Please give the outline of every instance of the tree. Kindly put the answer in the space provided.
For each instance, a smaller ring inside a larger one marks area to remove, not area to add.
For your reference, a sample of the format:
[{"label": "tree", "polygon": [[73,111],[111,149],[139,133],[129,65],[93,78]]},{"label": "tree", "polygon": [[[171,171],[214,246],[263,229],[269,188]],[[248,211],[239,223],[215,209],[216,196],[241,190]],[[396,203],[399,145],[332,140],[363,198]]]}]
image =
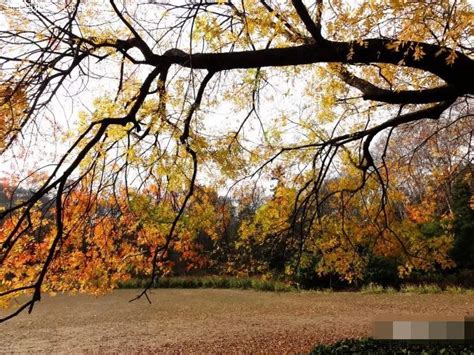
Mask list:
[{"label": "tree", "polygon": [[474,242],[473,238],[474,230],[474,210],[469,206],[469,202],[472,197],[472,167],[468,166],[463,173],[464,173],[455,180],[453,188],[453,212],[454,216],[453,227],[456,238],[452,252],[453,253],[453,257],[459,267],[472,268],[474,267],[472,256],[474,252]]},{"label": "tree", "polygon": [[[467,1],[442,1],[435,4],[395,0],[386,2],[346,2],[339,0],[302,1],[234,0],[165,2],[153,1],[96,3],[77,0],[44,5],[27,2],[24,7],[14,6],[15,2],[0,5],[1,31],[0,117],[2,141],[0,151],[4,159],[26,159],[33,137],[41,137],[68,125],[60,107],[69,97],[91,101],[90,92],[98,92],[65,135],[67,147],[60,156],[51,158],[44,179],[30,196],[1,212],[0,263],[3,269],[12,257],[22,256],[21,241],[39,232],[46,213],[39,205],[47,195],[48,213],[55,217],[48,226],[49,240],[37,261],[22,260],[29,278],[2,284],[1,297],[32,291],[32,297],[14,313],[32,309],[53,266],[63,252],[72,226],[66,223],[72,197],[85,182],[90,196],[112,196],[121,214],[118,191],[142,190],[154,184],[173,193],[174,214],[162,239],[150,249],[150,287],[159,275],[171,244],[181,238],[179,225],[200,178],[214,178],[215,184],[226,185],[229,180],[264,177],[274,164],[280,164],[296,192],[290,227],[296,228],[300,246],[318,221],[326,201],[332,197],[356,193],[375,180],[381,216],[386,216],[390,181],[385,157],[391,153],[391,134],[403,127],[407,133],[441,117],[452,127],[471,120],[470,102],[474,89],[474,65],[470,40],[472,9]],[[324,191],[325,181],[338,174],[342,164],[355,167],[359,175],[350,187]],[[376,223],[385,234],[390,228],[387,216]],[[86,202],[85,214],[97,215],[99,210]],[[257,124],[261,133],[249,134],[252,124]],[[210,121],[226,121],[217,128]],[[227,112],[228,119],[218,115],[214,112]],[[24,174],[22,184],[28,184],[28,174]]]}]

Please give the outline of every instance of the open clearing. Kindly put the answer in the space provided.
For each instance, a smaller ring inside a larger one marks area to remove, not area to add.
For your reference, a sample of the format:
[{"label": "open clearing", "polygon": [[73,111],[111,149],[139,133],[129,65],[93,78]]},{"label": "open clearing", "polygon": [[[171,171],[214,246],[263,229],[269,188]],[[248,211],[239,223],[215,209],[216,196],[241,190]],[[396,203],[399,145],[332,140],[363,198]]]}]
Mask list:
[{"label": "open clearing", "polygon": [[[426,295],[402,294],[314,293],[277,293],[235,290],[201,289],[186,290],[176,289],[158,289],[151,292],[152,305],[143,300],[127,303],[137,294],[137,290],[118,290],[106,296],[97,298],[86,295],[46,297],[38,304],[31,316],[25,313],[10,321],[0,325],[0,352],[104,353],[114,352],[139,353],[166,352],[174,353],[207,352],[255,352],[274,353],[308,351],[317,343],[327,343],[346,337],[360,337],[369,335],[372,320],[375,316],[384,314],[450,316],[461,316],[474,313],[474,294],[440,294]],[[0,315],[6,314],[2,309]]]}]

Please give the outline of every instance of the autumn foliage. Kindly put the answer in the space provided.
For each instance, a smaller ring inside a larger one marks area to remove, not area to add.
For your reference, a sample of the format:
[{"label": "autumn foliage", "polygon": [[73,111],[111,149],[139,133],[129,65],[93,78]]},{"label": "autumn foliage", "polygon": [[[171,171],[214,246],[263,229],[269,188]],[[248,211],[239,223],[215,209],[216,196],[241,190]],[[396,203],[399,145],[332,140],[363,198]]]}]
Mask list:
[{"label": "autumn foliage", "polygon": [[472,4],[467,0],[427,2],[411,1],[274,0],[145,2],[111,0],[107,2],[79,1],[0,4],[0,173],[2,177],[0,221],[0,303],[5,304],[27,292],[31,297],[17,309],[31,311],[43,292],[75,291],[101,294],[132,278],[148,280],[140,298],[163,276],[191,273],[276,277],[301,287],[311,277],[316,288],[326,276],[352,286],[367,281],[384,266],[398,280],[416,272],[445,274],[450,270],[473,267],[468,258],[473,242],[472,102],[474,74],[472,39]]}]

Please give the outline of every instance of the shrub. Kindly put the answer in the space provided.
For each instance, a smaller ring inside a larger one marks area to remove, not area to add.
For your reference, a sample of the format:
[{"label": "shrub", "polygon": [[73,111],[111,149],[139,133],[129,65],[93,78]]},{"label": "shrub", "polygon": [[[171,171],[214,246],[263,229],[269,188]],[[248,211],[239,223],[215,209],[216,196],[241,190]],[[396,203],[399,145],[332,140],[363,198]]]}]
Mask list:
[{"label": "shrub", "polygon": [[464,354],[472,354],[474,351],[474,344],[460,343],[454,343],[450,344],[442,343],[432,343],[426,344],[408,343],[404,342],[402,343],[379,341],[370,338],[368,339],[349,339],[343,340],[331,345],[321,345],[317,346],[312,350],[311,354]]}]

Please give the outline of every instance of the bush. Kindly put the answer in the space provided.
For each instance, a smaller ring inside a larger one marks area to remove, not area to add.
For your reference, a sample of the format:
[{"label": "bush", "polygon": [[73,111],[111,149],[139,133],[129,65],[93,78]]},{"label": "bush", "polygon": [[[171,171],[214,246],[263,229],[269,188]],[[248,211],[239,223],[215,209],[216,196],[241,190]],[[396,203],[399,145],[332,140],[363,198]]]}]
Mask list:
[{"label": "bush", "polygon": [[474,351],[474,344],[460,343],[454,343],[450,344],[442,343],[432,343],[426,344],[408,343],[404,342],[402,343],[379,341],[372,339],[346,339],[331,345],[321,345],[317,346],[312,350],[311,354],[472,354]]}]

